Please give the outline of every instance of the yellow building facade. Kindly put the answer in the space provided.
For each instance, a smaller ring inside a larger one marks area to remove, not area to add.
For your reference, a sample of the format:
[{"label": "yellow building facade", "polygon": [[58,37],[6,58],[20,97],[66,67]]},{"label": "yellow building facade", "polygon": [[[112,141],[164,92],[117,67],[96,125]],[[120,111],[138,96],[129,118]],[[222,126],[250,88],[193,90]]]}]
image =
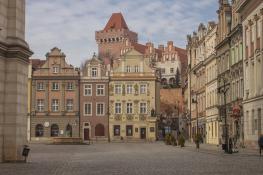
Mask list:
[{"label": "yellow building facade", "polygon": [[131,50],[121,57],[120,65],[110,72],[109,97],[109,127],[110,139],[111,141],[126,140],[143,140],[152,141],[156,140],[156,116],[159,112],[159,97],[160,99],[159,90],[159,82],[154,69],[149,67],[146,60],[143,55],[135,50]]}]

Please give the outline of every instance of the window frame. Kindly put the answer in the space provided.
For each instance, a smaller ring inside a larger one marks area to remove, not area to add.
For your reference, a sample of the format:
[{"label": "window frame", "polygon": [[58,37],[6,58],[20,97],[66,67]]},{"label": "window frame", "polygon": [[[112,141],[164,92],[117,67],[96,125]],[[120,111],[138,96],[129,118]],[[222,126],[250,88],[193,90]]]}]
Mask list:
[{"label": "window frame", "polygon": [[91,77],[98,77],[98,68],[94,67],[92,67],[91,70]]},{"label": "window frame", "polygon": [[[105,96],[105,85],[103,84],[97,84],[96,87],[96,96]],[[103,93],[101,94],[97,93],[100,91],[98,90],[102,90]],[[99,88],[98,86],[102,86],[104,88]]]},{"label": "window frame", "polygon": [[[105,114],[105,103],[103,102],[97,102],[96,105],[96,116],[104,116]],[[102,113],[98,113],[98,108],[99,110],[98,105],[102,105],[102,111],[103,109]]]},{"label": "window frame", "polygon": [[132,102],[128,102],[127,104],[126,102],[126,113],[129,114],[133,114],[133,103]]},{"label": "window frame", "polygon": [[[44,82],[37,82],[37,91],[41,91],[45,90],[44,86]],[[41,83],[42,86],[40,86]],[[40,88],[41,87],[43,88]]]},{"label": "window frame", "polygon": [[[121,84],[115,84],[114,87],[114,94],[122,94],[122,88]],[[119,91],[116,90],[118,89]],[[117,87],[118,87],[119,88],[117,88]]]},{"label": "window frame", "polygon": [[[90,102],[85,102],[84,105],[84,109],[83,110],[84,116],[92,116],[92,103]],[[88,113],[88,107],[90,104],[90,113]],[[87,106],[87,110],[86,109],[86,104]],[[86,110],[87,112],[86,114]]]},{"label": "window frame", "polygon": [[[45,104],[44,99],[37,99],[37,112],[44,112],[45,108]],[[44,102],[40,104],[39,102],[41,101]],[[41,108],[43,108],[43,110],[38,110]]]},{"label": "window frame", "polygon": [[[83,87],[83,92],[84,90],[83,94],[84,92],[84,96],[92,96],[92,84],[84,84]],[[89,92],[90,89],[90,93],[85,93],[87,92],[85,91]],[[86,86],[90,86],[91,87],[86,87]]]},{"label": "window frame", "polygon": [[[66,110],[69,112],[73,112],[74,110],[74,101],[71,97],[71,99],[66,99]],[[72,110],[69,110],[69,106],[71,109]],[[73,103],[68,103],[70,101]]]},{"label": "window frame", "polygon": [[[122,112],[122,103],[118,102],[115,103],[115,109],[114,107],[115,111],[115,114],[121,114]],[[120,104],[120,107],[119,105],[117,109],[117,104]]]},{"label": "window frame", "polygon": [[[140,94],[146,94],[147,92],[147,85],[145,84],[140,84]],[[142,86],[145,86],[145,88],[144,92],[142,92]]]},{"label": "window frame", "polygon": [[[113,125],[113,135],[116,136],[120,136],[121,134],[121,126],[119,125]],[[118,129],[118,132],[115,131]]]},{"label": "window frame", "polygon": [[[126,87],[126,93],[129,94],[133,94],[133,85],[131,84],[127,84]],[[128,87],[129,87],[129,88],[128,89]]]},{"label": "window frame", "polygon": [[[54,112],[58,112],[59,110],[59,99],[52,99],[51,107],[51,111]],[[56,101],[57,101],[57,103],[53,103]]]},{"label": "window frame", "polygon": [[52,91],[59,91],[60,89],[59,83],[57,82],[52,82]]},{"label": "window frame", "polygon": [[[147,114],[147,103],[145,102],[140,102],[140,114]],[[144,106],[145,109],[145,112],[142,112],[142,104],[145,104],[145,108]]]}]

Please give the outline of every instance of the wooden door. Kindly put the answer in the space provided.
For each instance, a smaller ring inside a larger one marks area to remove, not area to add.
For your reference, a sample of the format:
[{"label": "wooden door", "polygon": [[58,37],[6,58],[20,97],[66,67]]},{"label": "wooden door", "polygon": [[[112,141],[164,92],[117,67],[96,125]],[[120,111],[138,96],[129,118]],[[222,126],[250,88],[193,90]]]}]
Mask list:
[{"label": "wooden door", "polygon": [[142,128],[141,127],[140,132],[141,139],[146,139],[146,128]]},{"label": "wooden door", "polygon": [[89,135],[89,128],[84,128],[84,141],[90,140]]}]

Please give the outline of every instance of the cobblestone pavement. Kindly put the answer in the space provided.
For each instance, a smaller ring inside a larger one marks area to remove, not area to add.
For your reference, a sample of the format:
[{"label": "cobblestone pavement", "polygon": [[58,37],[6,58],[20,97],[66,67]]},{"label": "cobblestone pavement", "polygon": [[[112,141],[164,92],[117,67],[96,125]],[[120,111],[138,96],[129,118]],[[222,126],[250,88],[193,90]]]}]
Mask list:
[{"label": "cobblestone pavement", "polygon": [[13,164],[8,163],[0,164],[0,175],[80,175],[99,175],[103,174],[112,175],[143,175],[147,174],[152,175],[165,175],[174,174],[178,175],[205,174],[220,174],[228,175],[232,174],[243,175],[250,175],[263,174],[263,155],[261,158],[256,154],[251,154],[247,155],[241,154],[234,154],[230,155],[221,153],[221,152],[209,150],[209,151],[200,150],[198,151],[192,147],[181,148],[177,147],[164,145],[161,141],[154,143],[112,143],[85,145],[54,145],[34,144],[30,145],[31,149],[29,160],[29,163],[25,164],[21,163]]}]

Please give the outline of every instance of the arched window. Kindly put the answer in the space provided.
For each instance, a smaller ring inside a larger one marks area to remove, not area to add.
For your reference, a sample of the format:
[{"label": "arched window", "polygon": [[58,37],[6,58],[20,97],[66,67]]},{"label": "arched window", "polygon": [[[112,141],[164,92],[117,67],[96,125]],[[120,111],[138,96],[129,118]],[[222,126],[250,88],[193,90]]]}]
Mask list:
[{"label": "arched window", "polygon": [[42,124],[37,124],[35,130],[35,136],[38,137],[42,137],[44,134],[44,128]]},{"label": "arched window", "polygon": [[169,84],[174,85],[175,83],[175,78],[170,78],[169,80]]},{"label": "arched window", "polygon": [[51,137],[58,137],[59,135],[59,128],[57,124],[52,124],[51,127]]},{"label": "arched window", "polygon": [[97,124],[95,127],[95,136],[105,136],[104,129],[104,125],[100,124]]},{"label": "arched window", "polygon": [[72,127],[69,123],[66,127],[66,136],[68,137],[72,137]]},{"label": "arched window", "polygon": [[163,85],[167,85],[167,79],[166,78],[162,78],[161,83]]}]

